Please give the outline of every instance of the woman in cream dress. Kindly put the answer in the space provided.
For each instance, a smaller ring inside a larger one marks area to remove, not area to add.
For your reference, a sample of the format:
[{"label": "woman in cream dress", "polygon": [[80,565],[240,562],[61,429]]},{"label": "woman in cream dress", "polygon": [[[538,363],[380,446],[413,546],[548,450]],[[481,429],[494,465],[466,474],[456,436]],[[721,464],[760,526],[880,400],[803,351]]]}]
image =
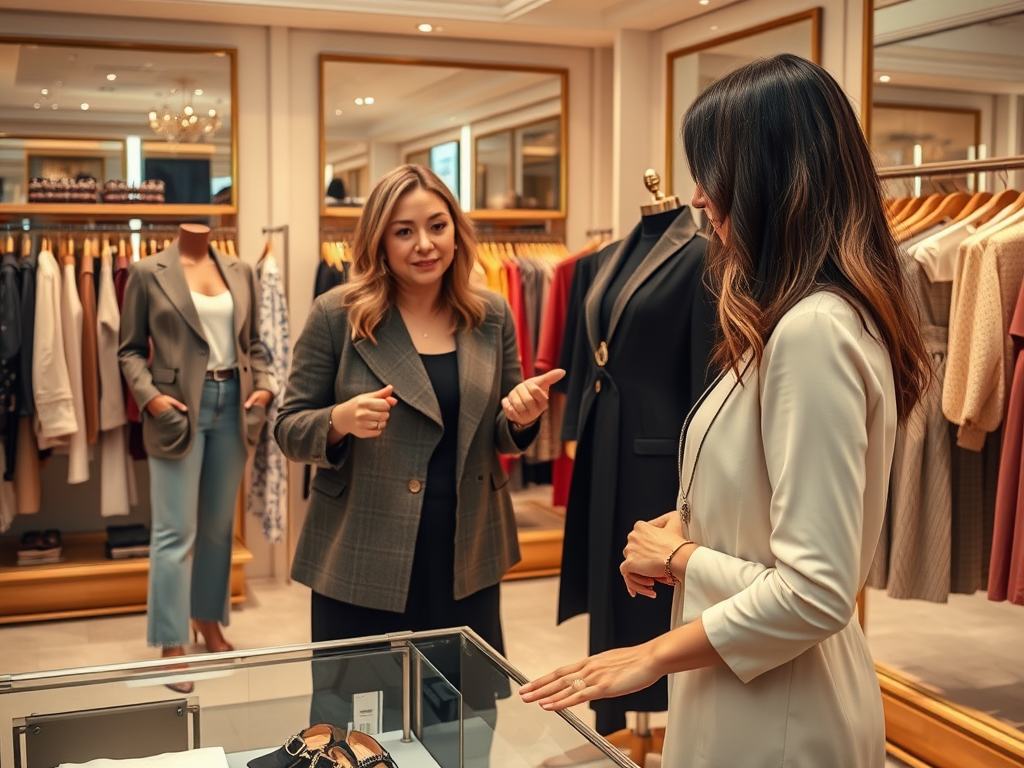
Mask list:
[{"label": "woman in cream dress", "polygon": [[655,583],[675,584],[672,630],[642,646],[612,650],[557,670],[523,687],[522,697],[552,710],[637,690],[668,674],[671,694],[663,762],[666,768],[880,768],[885,762],[882,703],[870,653],[856,617],[856,596],[865,582],[882,524],[896,427],[910,411],[926,384],[927,359],[902,280],[896,247],[888,231],[871,156],[847,97],[827,71],[794,55],[781,55],[744,66],[713,84],[694,102],[683,121],[684,144],[697,187],[692,205],[705,210],[715,231],[708,249],[708,278],[717,298],[720,339],[713,361],[721,375],[698,403],[682,431],[678,509],[636,526],[628,538],[620,571],[634,599],[669,599]]}]

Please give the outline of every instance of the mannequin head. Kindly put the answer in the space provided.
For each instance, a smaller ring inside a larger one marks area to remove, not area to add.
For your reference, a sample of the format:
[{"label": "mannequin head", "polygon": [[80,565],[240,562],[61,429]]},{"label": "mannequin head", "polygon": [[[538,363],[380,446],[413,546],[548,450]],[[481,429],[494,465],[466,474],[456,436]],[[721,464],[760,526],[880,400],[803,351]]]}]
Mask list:
[{"label": "mannequin head", "polygon": [[871,153],[850,102],[834,78],[819,66],[789,53],[752,62],[715,81],[692,103],[684,118],[682,132],[687,160],[702,199],[695,199],[718,224],[719,238],[711,239],[707,257],[709,281],[717,298],[722,340],[714,352],[717,364],[736,370],[745,351],[752,349],[759,364],[766,340],[781,317],[800,300],[819,290],[829,290],[864,308],[875,322],[893,361],[900,417],[904,419],[926,384],[927,358],[905,290],[898,251],[884,214],[881,192]]}]

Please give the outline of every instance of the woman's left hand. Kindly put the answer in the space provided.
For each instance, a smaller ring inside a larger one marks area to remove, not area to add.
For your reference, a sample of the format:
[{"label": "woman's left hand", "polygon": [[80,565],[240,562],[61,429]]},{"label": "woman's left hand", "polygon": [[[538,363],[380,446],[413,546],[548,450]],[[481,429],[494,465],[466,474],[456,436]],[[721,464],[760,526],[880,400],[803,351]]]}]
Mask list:
[{"label": "woman's left hand", "polygon": [[669,555],[681,542],[685,541],[678,512],[672,511],[649,522],[638,521],[627,537],[627,544],[623,552],[624,560],[620,566],[620,570],[631,596],[639,594],[649,597],[656,597],[653,585],[657,582],[668,584],[674,583],[665,575],[665,560]]},{"label": "woman's left hand", "polygon": [[653,684],[664,674],[656,665],[648,642],[638,646],[610,650],[558,669],[523,686],[519,691],[523,701],[539,703],[544,709],[556,711],[592,700],[620,696],[643,689]]},{"label": "woman's left hand", "polygon": [[266,408],[268,407],[273,398],[273,394],[269,391],[264,389],[258,389],[253,391],[244,404],[244,408],[247,410],[251,408],[254,404],[259,404]]},{"label": "woman's left hand", "polygon": [[565,370],[557,368],[543,374],[526,380],[516,385],[502,401],[502,406],[509,421],[521,427],[526,427],[532,425],[548,407],[549,391],[550,387],[565,376]]}]

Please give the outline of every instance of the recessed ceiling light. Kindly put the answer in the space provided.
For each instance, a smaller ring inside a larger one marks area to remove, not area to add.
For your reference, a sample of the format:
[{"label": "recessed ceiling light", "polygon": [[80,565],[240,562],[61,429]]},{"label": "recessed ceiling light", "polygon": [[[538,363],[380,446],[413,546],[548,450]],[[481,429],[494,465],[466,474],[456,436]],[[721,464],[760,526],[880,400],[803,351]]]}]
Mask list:
[{"label": "recessed ceiling light", "polygon": [[887,75],[880,75],[879,77],[879,81],[883,83],[887,83],[891,81],[891,77]]},{"label": "recessed ceiling light", "polygon": [[356,98],[354,101],[355,104],[360,106],[364,104],[364,100],[361,98]]},{"label": "recessed ceiling light", "polygon": [[699,0],[699,4],[702,5],[707,5],[709,4],[709,0]]},{"label": "recessed ceiling light", "polygon": [[199,96],[203,95],[203,90],[201,89],[195,89],[194,91],[194,95]]},{"label": "recessed ceiling light", "polygon": [[713,31],[717,31],[719,28],[717,25],[713,25],[709,28]]},{"label": "recessed ceiling light", "polygon": [[59,107],[57,103],[53,103],[51,106],[52,111],[53,110],[57,110]]},{"label": "recessed ceiling light", "polygon": [[84,111],[87,111],[90,107],[91,106],[87,103],[82,103],[80,108]]},{"label": "recessed ceiling light", "polygon": [[37,102],[33,104],[33,108],[35,109],[39,109],[41,108],[41,104]]},{"label": "recessed ceiling light", "polygon": [[367,97],[363,100],[366,105],[370,105],[374,104],[374,98],[372,97]]},{"label": "recessed ceiling light", "polygon": [[421,32],[426,33],[431,33],[434,29],[433,25],[426,23],[422,23],[417,26],[417,29]]},{"label": "recessed ceiling light", "polygon": [[107,81],[112,81],[116,80],[117,76],[116,74],[112,73],[106,76]]},{"label": "recessed ceiling light", "polygon": [[343,111],[340,109],[336,109],[335,112],[335,116],[339,116],[343,114]]},{"label": "recessed ceiling light", "polygon": [[49,90],[45,88],[43,89],[41,89],[41,95],[45,96],[49,94]]}]

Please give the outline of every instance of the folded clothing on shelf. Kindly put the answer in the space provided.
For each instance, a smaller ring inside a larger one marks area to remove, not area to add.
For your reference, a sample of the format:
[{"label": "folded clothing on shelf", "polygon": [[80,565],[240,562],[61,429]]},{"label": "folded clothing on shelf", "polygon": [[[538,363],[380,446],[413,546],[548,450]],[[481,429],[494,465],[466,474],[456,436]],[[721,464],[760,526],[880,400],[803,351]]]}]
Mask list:
[{"label": "folded clothing on shelf", "polygon": [[129,524],[107,526],[107,538],[105,543],[106,557],[114,560],[144,557],[149,556],[150,531],[142,524]]},{"label": "folded clothing on shelf", "polygon": [[56,529],[48,529],[43,531],[28,531],[23,534],[19,542],[17,560],[17,565],[37,565],[57,563],[63,560],[63,551],[60,531]]}]

